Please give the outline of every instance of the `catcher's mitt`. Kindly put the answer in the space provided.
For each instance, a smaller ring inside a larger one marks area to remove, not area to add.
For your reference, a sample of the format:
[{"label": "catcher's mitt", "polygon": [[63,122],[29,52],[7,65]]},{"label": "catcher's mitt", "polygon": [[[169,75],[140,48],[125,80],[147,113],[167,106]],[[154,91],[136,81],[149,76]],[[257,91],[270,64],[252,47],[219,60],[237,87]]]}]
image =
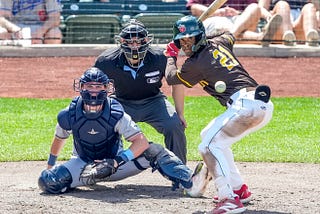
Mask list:
[{"label": "catcher's mitt", "polygon": [[80,178],[84,183],[88,185],[92,185],[99,181],[104,179],[105,178],[110,176],[115,173],[117,169],[114,165],[115,163],[114,159],[106,159],[100,162],[96,162],[88,164],[85,166],[80,176]]}]

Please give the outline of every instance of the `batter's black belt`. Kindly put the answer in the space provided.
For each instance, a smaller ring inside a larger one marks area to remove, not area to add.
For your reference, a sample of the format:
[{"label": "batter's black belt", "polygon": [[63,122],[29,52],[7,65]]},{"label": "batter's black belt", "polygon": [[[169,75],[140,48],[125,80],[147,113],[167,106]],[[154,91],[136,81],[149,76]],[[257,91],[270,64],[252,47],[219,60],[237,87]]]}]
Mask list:
[{"label": "batter's black belt", "polygon": [[[246,92],[255,91],[256,89],[256,87],[246,87],[245,86]],[[234,101],[231,99],[231,96],[227,102],[227,104],[232,105]],[[240,90],[243,89],[242,87]]]}]

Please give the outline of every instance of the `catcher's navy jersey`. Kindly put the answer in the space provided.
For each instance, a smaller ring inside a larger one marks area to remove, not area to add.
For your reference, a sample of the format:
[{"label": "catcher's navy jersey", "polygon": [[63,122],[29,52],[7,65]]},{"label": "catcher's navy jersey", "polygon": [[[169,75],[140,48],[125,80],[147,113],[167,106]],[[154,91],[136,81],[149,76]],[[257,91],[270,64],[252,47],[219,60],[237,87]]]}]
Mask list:
[{"label": "catcher's navy jersey", "polygon": [[[232,94],[233,94],[242,88],[251,87],[256,87],[258,84],[247,72],[240,63],[232,52],[234,41],[232,34],[226,33],[211,39],[209,39],[207,45],[203,47],[197,52],[187,59],[182,66],[181,71],[177,73],[177,69],[173,61],[173,58],[169,58],[166,74],[166,77],[169,84],[177,84],[182,82],[186,87],[192,87],[198,83],[202,86],[205,91],[217,99],[224,107]],[[215,83],[218,81],[225,81],[227,88],[222,94],[215,91]]]},{"label": "catcher's navy jersey", "polygon": [[165,74],[165,71],[167,59],[163,54],[163,51],[156,49],[149,49],[143,61],[143,65],[141,66],[135,71],[126,64],[127,62],[124,54],[121,50],[121,48],[116,48],[104,52],[98,57],[94,66],[100,69],[107,74],[109,78],[114,80],[116,91],[115,93],[117,98],[128,100],[139,100],[144,99],[155,96],[159,94],[162,84],[162,80]]},{"label": "catcher's navy jersey", "polygon": [[61,111],[58,116],[58,122],[61,127],[66,130],[72,130],[74,141],[74,146],[80,158],[87,161],[101,160],[107,158],[114,158],[118,152],[120,140],[120,134],[115,132],[114,128],[116,124],[124,114],[122,107],[115,99],[108,99],[105,101],[103,111],[93,114],[84,112],[82,107],[83,103],[81,97],[75,98],[67,109]]}]

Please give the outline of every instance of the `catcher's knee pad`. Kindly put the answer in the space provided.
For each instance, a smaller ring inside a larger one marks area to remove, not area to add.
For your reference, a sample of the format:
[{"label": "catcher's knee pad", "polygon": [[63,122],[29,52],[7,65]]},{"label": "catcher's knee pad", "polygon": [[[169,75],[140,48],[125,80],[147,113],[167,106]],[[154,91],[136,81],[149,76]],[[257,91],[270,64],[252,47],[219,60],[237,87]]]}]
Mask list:
[{"label": "catcher's knee pad", "polygon": [[171,152],[163,147],[163,146],[159,144],[155,144],[151,143],[149,148],[146,150],[144,154],[147,160],[150,161],[150,164],[153,169],[153,171],[158,170],[161,174],[161,175],[170,180],[173,181],[173,190],[179,187],[179,184],[182,184],[186,188],[190,188],[192,185],[191,176],[192,178],[192,171],[176,156]]},{"label": "catcher's knee pad", "polygon": [[70,186],[72,182],[72,176],[68,169],[64,166],[62,164],[51,169],[43,170],[38,180],[38,185],[41,190],[48,193],[58,194],[59,193],[63,193],[70,189]]},{"label": "catcher's knee pad", "polygon": [[167,154],[167,153],[162,145],[149,142],[150,146],[149,147],[143,154],[148,161],[150,161],[151,164],[161,157]]}]

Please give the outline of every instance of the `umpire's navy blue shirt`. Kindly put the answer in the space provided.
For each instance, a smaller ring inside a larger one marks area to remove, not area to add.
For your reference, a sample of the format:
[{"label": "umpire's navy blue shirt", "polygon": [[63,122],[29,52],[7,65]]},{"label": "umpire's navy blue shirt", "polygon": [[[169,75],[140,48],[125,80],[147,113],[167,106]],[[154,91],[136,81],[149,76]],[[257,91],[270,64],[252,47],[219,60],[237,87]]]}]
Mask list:
[{"label": "umpire's navy blue shirt", "polygon": [[138,100],[147,98],[155,96],[160,93],[160,89],[162,85],[162,80],[165,75],[165,73],[167,58],[163,54],[163,50],[151,48],[148,50],[142,64],[138,69],[133,69],[137,71],[136,72],[131,68],[129,66],[126,59],[124,54],[120,48],[110,49],[103,52],[97,59],[94,66],[100,69],[107,74],[109,78],[114,80],[115,89],[115,94],[117,98],[128,100]]}]

